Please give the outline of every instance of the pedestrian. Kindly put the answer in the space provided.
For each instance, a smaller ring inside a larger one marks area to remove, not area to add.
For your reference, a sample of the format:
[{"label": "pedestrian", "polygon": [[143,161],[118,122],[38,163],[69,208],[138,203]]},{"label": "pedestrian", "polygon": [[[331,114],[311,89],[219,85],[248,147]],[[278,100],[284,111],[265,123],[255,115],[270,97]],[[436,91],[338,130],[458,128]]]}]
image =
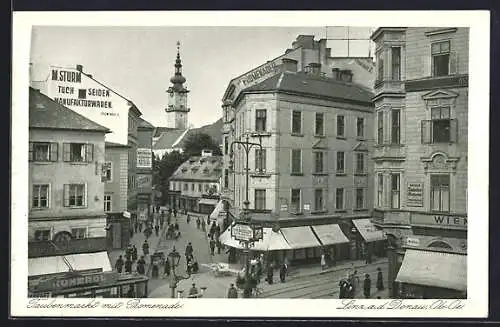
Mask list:
[{"label": "pedestrian", "polygon": [[159,267],[158,262],[155,258],[155,260],[153,260],[152,265],[152,277],[154,278],[158,278],[159,276]]},{"label": "pedestrian", "polygon": [[174,223],[174,230],[178,231],[179,229],[179,225],[177,221]]},{"label": "pedestrian", "polygon": [[177,210],[176,207],[173,211],[174,217],[177,217]]},{"label": "pedestrian", "polygon": [[159,235],[160,226],[157,224],[155,226],[155,234],[157,238]]},{"label": "pedestrian", "polygon": [[365,274],[365,278],[363,286],[364,291],[364,295],[366,299],[370,298],[371,288],[371,282],[369,274]]},{"label": "pedestrian", "polygon": [[144,255],[145,256],[149,255],[149,245],[147,239],[146,239],[143,244],[142,247]]},{"label": "pedestrian", "polygon": [[377,270],[377,289],[380,291],[384,290],[383,275],[380,267],[378,267]]},{"label": "pedestrian", "polygon": [[202,219],[201,222],[202,231],[205,232],[206,230],[206,223],[204,219]]},{"label": "pedestrian", "polygon": [[168,259],[166,259],[164,263],[164,275],[170,276],[170,263]]},{"label": "pedestrian", "polygon": [[352,293],[355,294],[356,292],[357,286],[359,286],[359,277],[357,275],[357,270],[354,270],[353,274],[348,278],[349,282],[352,287]]},{"label": "pedestrian", "polygon": [[132,248],[132,261],[135,262],[137,260],[138,256],[137,249],[135,245],[133,245]]},{"label": "pedestrian", "polygon": [[137,261],[136,269],[137,273],[144,275],[145,273],[145,266],[146,262],[145,261],[144,256],[140,256],[142,257]]},{"label": "pedestrian", "polygon": [[134,285],[132,284],[129,285],[129,291],[128,289],[127,296],[125,297],[130,298],[135,298]]},{"label": "pedestrian", "polygon": [[274,274],[273,268],[271,264],[269,264],[267,268],[267,276],[266,281],[267,279],[268,284],[273,284],[273,272]]},{"label": "pedestrian", "polygon": [[221,254],[221,250],[223,246],[219,239],[220,238],[217,238],[216,243],[217,250],[217,254]]},{"label": "pedestrian", "polygon": [[191,256],[192,256],[194,251],[193,252],[193,248],[191,242],[189,242],[186,247],[185,249],[185,253],[186,259]]},{"label": "pedestrian", "polygon": [[214,241],[213,236],[210,240],[209,244],[210,248],[211,255],[214,255],[215,247],[216,242]]},{"label": "pedestrian", "polygon": [[321,255],[321,266],[322,270],[326,269],[326,262],[325,255],[323,252]]},{"label": "pedestrian", "polygon": [[234,283],[233,285],[231,282],[230,287],[228,291],[227,297],[230,298],[238,298],[238,294],[237,290],[234,285]]},{"label": "pedestrian", "polygon": [[167,216],[167,224],[170,225],[171,223],[172,214],[171,209],[170,210]]},{"label": "pedestrian", "polygon": [[187,214],[187,219],[186,217],[187,221],[188,226],[190,223],[190,216],[191,215]]},{"label": "pedestrian", "polygon": [[137,220],[137,218],[134,223],[135,234],[136,233],[138,232],[139,224]]},{"label": "pedestrian", "polygon": [[198,216],[196,221],[197,229],[200,229],[201,223],[200,217]]},{"label": "pedestrian", "polygon": [[143,221],[140,221],[139,224],[139,232],[142,232],[143,228]]},{"label": "pedestrian", "polygon": [[192,298],[196,298],[198,294],[198,289],[196,287],[195,283],[193,283],[192,286],[189,291],[189,297]]},{"label": "pedestrian", "polygon": [[115,267],[118,273],[121,273],[122,271],[122,270],[124,263],[122,257],[122,256],[121,254],[117,260],[116,259]]},{"label": "pedestrian", "polygon": [[131,262],[130,258],[127,258],[125,262],[125,273],[132,273],[132,260]]},{"label": "pedestrian", "polygon": [[[284,263],[286,271],[286,274],[288,277],[289,273],[289,261],[287,256],[285,256],[284,259]],[[263,254],[261,254],[261,260],[263,260]]]},{"label": "pedestrian", "polygon": [[192,270],[192,258],[191,256],[187,256],[186,259],[186,271],[188,275],[190,275]]},{"label": "pedestrian", "polygon": [[281,266],[280,273],[280,280],[283,284],[285,282],[286,272],[286,268],[284,264]]},{"label": "pedestrian", "polygon": [[125,256],[126,260],[131,260],[132,256],[131,252],[127,249],[125,253]]}]

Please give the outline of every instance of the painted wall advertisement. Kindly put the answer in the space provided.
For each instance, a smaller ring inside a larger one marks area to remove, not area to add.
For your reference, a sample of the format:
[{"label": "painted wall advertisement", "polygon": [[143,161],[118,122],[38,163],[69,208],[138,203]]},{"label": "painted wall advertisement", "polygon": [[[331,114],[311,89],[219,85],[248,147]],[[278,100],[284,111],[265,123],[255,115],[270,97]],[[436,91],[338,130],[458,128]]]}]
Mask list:
[{"label": "painted wall advertisement", "polygon": [[407,204],[405,204],[409,207],[422,207],[423,205],[423,183],[411,183],[411,182],[407,184]]},{"label": "painted wall advertisement", "polygon": [[152,168],[152,150],[147,148],[138,148],[137,151],[137,160],[136,167],[139,168]]},{"label": "painted wall advertisement", "polygon": [[137,188],[142,188],[151,189],[152,187],[152,176],[147,174],[137,174],[136,177],[137,184]]},{"label": "painted wall advertisement", "polygon": [[123,98],[105,86],[94,80],[89,76],[73,68],[65,68],[50,66],[47,84],[47,95],[55,101],[85,117],[112,130],[105,137],[106,141],[127,145],[128,139],[128,111],[130,107],[129,101]]}]

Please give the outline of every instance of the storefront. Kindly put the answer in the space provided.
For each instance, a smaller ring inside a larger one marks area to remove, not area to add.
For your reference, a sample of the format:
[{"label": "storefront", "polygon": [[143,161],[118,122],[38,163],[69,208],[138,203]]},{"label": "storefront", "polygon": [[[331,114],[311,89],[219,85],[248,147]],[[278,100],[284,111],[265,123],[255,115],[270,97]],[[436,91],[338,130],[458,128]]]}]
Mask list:
[{"label": "storefront", "polygon": [[356,230],[359,234],[363,241],[361,245],[361,252],[365,258],[368,256],[370,262],[374,254],[377,257],[385,257],[387,239],[383,231],[379,229],[368,219],[353,219],[352,221]]},{"label": "storefront", "polygon": [[128,245],[130,241],[132,228],[131,215],[129,212],[126,211],[122,213],[107,213],[107,217],[106,221],[107,225],[107,240],[108,248],[115,249],[119,249],[124,248]]},{"label": "storefront", "polygon": [[334,265],[337,262],[347,260],[349,259],[349,240],[343,232],[338,224],[327,224],[323,225],[318,225],[312,226],[312,229],[322,244],[328,261],[329,263]]},{"label": "storefront", "polygon": [[146,220],[150,217],[151,213],[151,203],[152,205],[151,197],[151,193],[138,193],[136,197],[137,201],[137,213],[138,219],[142,221]]},{"label": "storefront", "polygon": [[213,212],[217,205],[219,201],[218,198],[201,198],[198,203],[199,207],[199,212],[203,214],[210,214]]},{"label": "storefront", "polygon": [[450,298],[466,298],[467,286],[467,256],[462,254],[411,249],[407,249],[402,263],[396,278],[396,282],[400,284],[398,288],[400,298],[434,299],[441,298],[445,299]]}]

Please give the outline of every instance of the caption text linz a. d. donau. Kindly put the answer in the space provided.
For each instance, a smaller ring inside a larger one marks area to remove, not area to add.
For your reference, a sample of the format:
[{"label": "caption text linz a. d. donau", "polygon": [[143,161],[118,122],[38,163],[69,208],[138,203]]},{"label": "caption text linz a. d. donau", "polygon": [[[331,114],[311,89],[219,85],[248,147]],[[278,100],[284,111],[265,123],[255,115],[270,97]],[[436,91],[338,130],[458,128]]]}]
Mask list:
[{"label": "caption text linz a. d. donau", "polygon": [[[185,306],[178,301],[174,303],[145,303],[138,299],[132,299],[124,301],[102,302],[96,299],[89,299],[89,302],[81,303],[68,302],[67,298],[63,300],[52,298],[33,298],[28,301],[27,306],[28,309],[94,309],[98,308],[111,309],[128,309],[133,310],[148,309],[171,310],[181,309]],[[399,299],[389,300],[376,300],[372,302],[368,300],[363,300],[345,299],[335,308],[341,310],[435,310],[460,310],[464,309],[466,304],[464,300],[457,299],[455,300],[439,300],[420,302],[417,300],[403,300]]]}]

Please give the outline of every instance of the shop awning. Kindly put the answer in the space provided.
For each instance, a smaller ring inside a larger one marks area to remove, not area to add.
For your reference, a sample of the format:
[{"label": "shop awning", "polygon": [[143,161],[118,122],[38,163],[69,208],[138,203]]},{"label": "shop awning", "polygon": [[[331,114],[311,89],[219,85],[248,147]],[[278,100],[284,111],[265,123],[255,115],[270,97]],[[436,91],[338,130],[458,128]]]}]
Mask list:
[{"label": "shop awning", "polygon": [[281,231],[287,242],[291,247],[293,249],[298,249],[316,247],[321,247],[321,244],[311,230],[310,226],[300,226],[298,227],[292,227],[282,228]]},{"label": "shop awning", "polygon": [[386,239],[386,238],[382,230],[377,229],[370,220],[371,219],[354,219],[352,220],[355,226],[363,238],[366,242],[371,242],[378,241]]},{"label": "shop awning", "polygon": [[62,256],[56,256],[32,258],[28,259],[28,276],[38,276],[50,274],[54,274],[67,272],[71,271],[67,263],[76,271],[91,270],[100,269],[104,272],[112,271],[112,267],[108,255],[106,251],[103,252],[91,253],[74,254]]},{"label": "shop awning", "polygon": [[[289,245],[280,231],[276,232],[273,231],[272,228],[265,227],[263,230],[263,239],[254,243],[254,247],[250,249],[257,251],[264,251],[285,250],[289,250],[293,248]],[[234,240],[231,236],[231,228],[229,227],[219,238],[220,242],[228,246],[240,249],[244,248],[238,241]]]},{"label": "shop awning", "polygon": [[222,210],[224,208],[224,204],[222,200],[219,200],[216,205],[213,211],[212,212],[209,216],[209,218],[214,220],[218,219],[219,214]]},{"label": "shop awning", "polygon": [[400,269],[395,281],[413,284],[421,285],[444,288],[462,291],[466,291],[467,287],[467,256],[465,255],[437,252],[415,250],[407,249]]},{"label": "shop awning", "polygon": [[348,243],[349,239],[345,235],[338,224],[328,224],[324,225],[320,225],[312,226],[312,228],[316,234],[323,245],[331,245],[344,243]]},{"label": "shop awning", "polygon": [[216,206],[219,200],[215,199],[201,198],[198,203],[198,204],[202,205],[200,204],[207,205],[211,205]]}]

